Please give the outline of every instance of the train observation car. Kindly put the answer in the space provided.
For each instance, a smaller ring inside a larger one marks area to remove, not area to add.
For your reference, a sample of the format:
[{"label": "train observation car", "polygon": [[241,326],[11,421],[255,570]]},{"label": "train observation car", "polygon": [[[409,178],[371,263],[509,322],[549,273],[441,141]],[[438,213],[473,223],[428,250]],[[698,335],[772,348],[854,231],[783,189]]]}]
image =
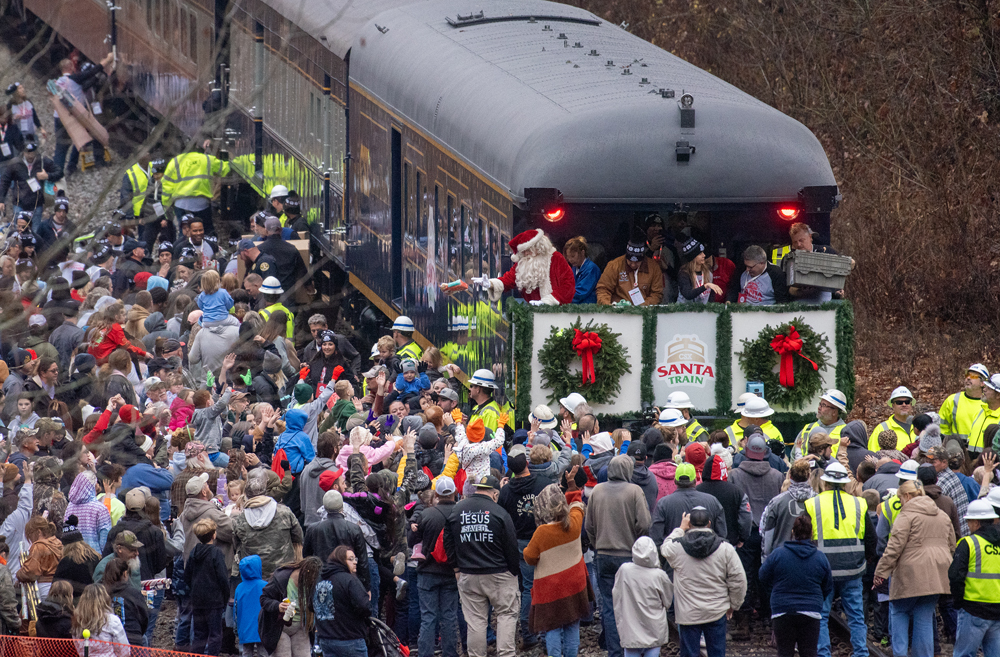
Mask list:
[{"label": "train observation car", "polygon": [[727,253],[736,260],[746,244],[785,244],[790,220],[805,221],[824,237],[839,194],[830,165],[818,140],[805,126],[704,71],[578,8],[537,0],[500,0],[473,6],[465,0],[431,0],[383,11],[357,32],[350,55],[350,166],[347,264],[353,280],[385,309],[409,315],[422,335],[468,370],[502,361],[507,328],[483,294],[470,289],[449,299],[438,290],[438,283],[484,275],[499,276],[508,265],[508,239],[528,227],[542,227],[558,248],[571,236],[583,235],[610,259],[622,253],[630,235],[639,235],[648,216],[657,213],[674,235],[695,234],[712,253]]}]

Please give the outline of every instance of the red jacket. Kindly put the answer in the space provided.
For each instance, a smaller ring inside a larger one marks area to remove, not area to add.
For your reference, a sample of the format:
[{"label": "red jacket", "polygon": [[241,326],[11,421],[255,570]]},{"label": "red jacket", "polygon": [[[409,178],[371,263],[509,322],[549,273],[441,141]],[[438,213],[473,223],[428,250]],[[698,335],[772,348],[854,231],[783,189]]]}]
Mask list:
[{"label": "red jacket", "polygon": [[95,357],[99,365],[104,364],[112,352],[118,348],[124,348],[140,357],[145,358],[146,354],[145,350],[135,347],[132,343],[128,341],[120,324],[114,323],[110,328],[106,329],[95,339],[95,343],[90,346],[88,352]]}]

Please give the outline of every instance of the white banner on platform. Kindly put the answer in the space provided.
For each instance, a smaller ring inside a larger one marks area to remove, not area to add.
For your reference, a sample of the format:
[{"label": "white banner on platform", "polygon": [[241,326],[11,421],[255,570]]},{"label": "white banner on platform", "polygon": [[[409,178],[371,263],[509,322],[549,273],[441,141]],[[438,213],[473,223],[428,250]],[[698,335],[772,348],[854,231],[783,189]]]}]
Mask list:
[{"label": "white banner on platform", "polygon": [[717,314],[706,312],[678,313],[657,313],[656,343],[652,378],[654,406],[662,407],[668,395],[675,390],[687,393],[696,409],[707,410],[715,407],[717,369],[716,328]]}]

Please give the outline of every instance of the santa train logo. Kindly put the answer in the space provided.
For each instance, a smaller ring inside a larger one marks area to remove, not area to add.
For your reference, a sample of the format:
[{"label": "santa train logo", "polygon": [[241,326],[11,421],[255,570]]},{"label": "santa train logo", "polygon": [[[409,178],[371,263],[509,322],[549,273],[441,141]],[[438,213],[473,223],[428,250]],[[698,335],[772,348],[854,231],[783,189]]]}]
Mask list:
[{"label": "santa train logo", "polygon": [[715,376],[713,365],[707,363],[706,346],[696,335],[678,335],[674,336],[665,348],[665,362],[657,367],[656,373],[659,378],[666,379],[669,386],[687,386],[703,388],[708,382],[714,382]]}]

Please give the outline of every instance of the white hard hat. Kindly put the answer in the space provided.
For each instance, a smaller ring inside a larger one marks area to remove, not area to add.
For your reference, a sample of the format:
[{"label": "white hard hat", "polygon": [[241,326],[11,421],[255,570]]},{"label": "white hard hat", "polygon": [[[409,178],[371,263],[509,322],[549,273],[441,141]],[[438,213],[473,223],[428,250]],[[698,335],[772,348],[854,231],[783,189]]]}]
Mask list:
[{"label": "white hard hat", "polygon": [[688,394],[682,391],[674,391],[668,395],[666,402],[663,404],[663,408],[672,409],[688,409],[693,408],[693,405]]},{"label": "white hard hat", "polygon": [[554,429],[557,425],[557,420],[549,407],[544,405],[538,405],[529,416],[529,422],[533,420],[537,420],[541,428],[546,429]]},{"label": "white hard hat", "polygon": [[745,392],[739,396],[736,403],[733,408],[734,411],[738,413],[742,410],[747,400],[759,396],[754,393],[749,392]]},{"label": "white hard hat", "polygon": [[995,511],[991,503],[986,499],[977,499],[969,503],[967,509],[964,519],[969,520],[983,520],[996,519],[1000,518]]},{"label": "white hard hat", "polygon": [[901,481],[915,481],[917,478],[917,471],[919,464],[917,461],[910,459],[901,464],[896,474],[897,478]]},{"label": "white hard hat", "polygon": [[846,483],[849,479],[849,475],[845,467],[837,461],[834,461],[825,467],[824,474],[819,478],[822,480],[830,483],[841,484]]},{"label": "white hard hat", "polygon": [[820,398],[837,407],[841,411],[846,412],[846,395],[840,391],[835,389],[831,389],[826,391],[824,395]]},{"label": "white hard hat", "polygon": [[560,404],[571,413],[575,413],[577,407],[581,404],[586,404],[585,398],[579,393],[574,392],[559,400]]},{"label": "white hard hat", "polygon": [[900,398],[908,398],[912,400],[915,398],[906,386],[899,386],[893,390],[889,398],[888,403],[891,407],[892,400]]},{"label": "white hard hat", "polygon": [[396,318],[390,330],[406,332],[413,332],[415,329],[413,321],[407,316],[401,315]]},{"label": "white hard hat", "polygon": [[493,372],[486,369],[480,369],[475,371],[468,381],[470,385],[474,385],[494,389],[498,389]]},{"label": "white hard hat", "polygon": [[754,395],[751,399],[746,400],[741,412],[743,417],[754,418],[762,418],[770,416],[774,413],[767,401]]},{"label": "white hard hat", "polygon": [[679,409],[668,408],[661,411],[658,420],[660,424],[669,427],[678,427],[685,426],[687,422],[684,418],[682,413]]},{"label": "white hard hat", "polygon": [[374,359],[380,356],[379,351],[377,342],[372,346],[370,358]]},{"label": "white hard hat", "polygon": [[995,487],[991,488],[986,498],[989,503],[995,507],[1000,509],[1000,487],[993,486]]},{"label": "white hard hat", "polygon": [[968,368],[966,372],[973,372],[978,374],[984,381],[990,379],[990,374],[987,368],[983,364],[979,363],[975,363]]},{"label": "white hard hat", "polygon": [[993,375],[984,381],[984,385],[988,387],[996,392],[1000,392],[1000,373],[993,374]]},{"label": "white hard hat", "polygon": [[264,279],[260,289],[260,292],[264,294],[275,295],[284,293],[279,280],[273,276],[269,276]]},{"label": "white hard hat", "polygon": [[275,185],[271,190],[269,195],[269,199],[274,199],[283,197],[287,197],[289,195],[289,191],[287,187],[283,185]]}]

